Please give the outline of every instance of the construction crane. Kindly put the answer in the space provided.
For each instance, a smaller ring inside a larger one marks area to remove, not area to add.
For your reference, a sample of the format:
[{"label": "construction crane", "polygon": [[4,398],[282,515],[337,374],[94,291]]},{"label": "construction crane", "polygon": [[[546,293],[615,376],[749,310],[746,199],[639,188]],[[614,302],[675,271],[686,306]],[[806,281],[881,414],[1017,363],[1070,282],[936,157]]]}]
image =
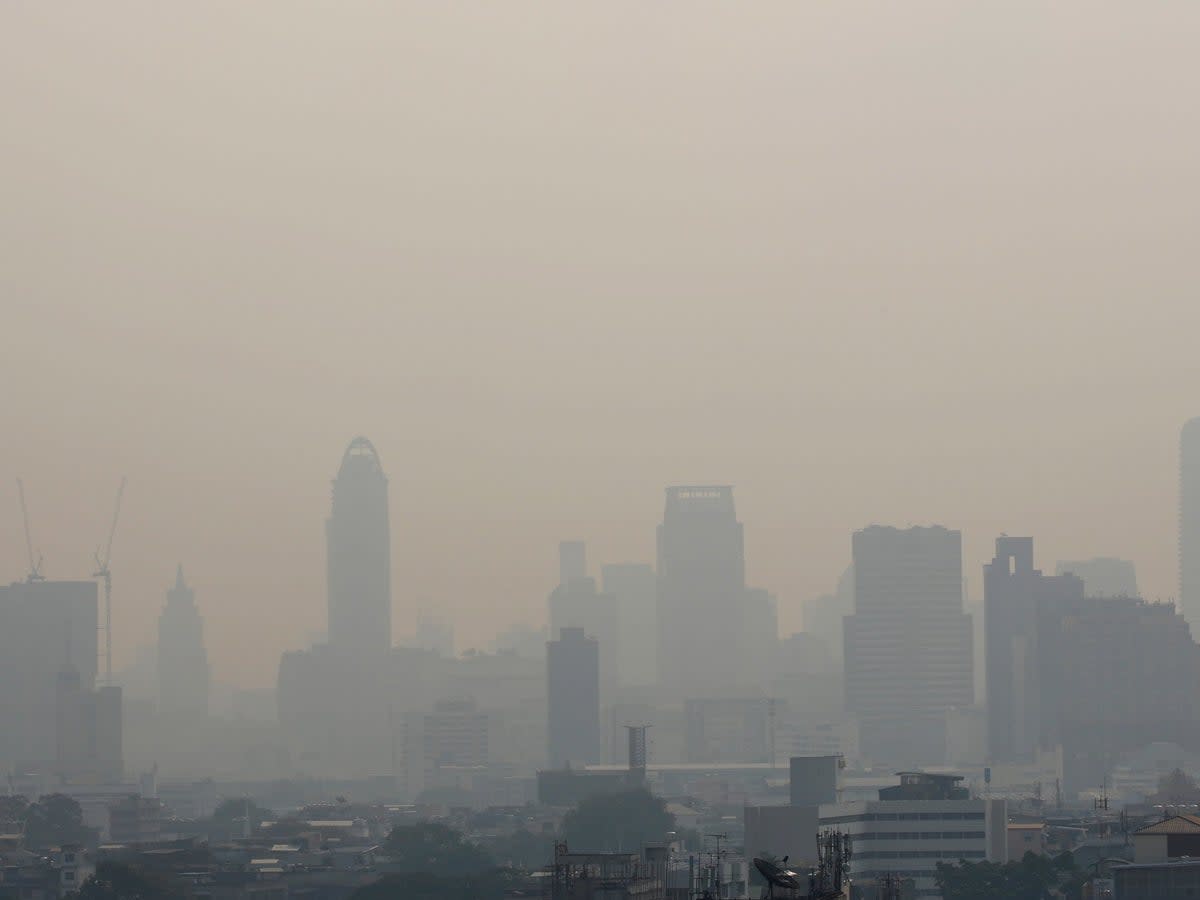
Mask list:
[{"label": "construction crane", "polygon": [[104,578],[105,607],[105,621],[103,628],[105,636],[104,653],[105,684],[112,684],[112,651],[111,614],[112,610],[111,597],[111,574],[109,566],[113,540],[118,522],[126,480],[122,476],[116,495],[113,515],[109,532],[102,557],[98,548],[94,556],[97,568],[92,577]]},{"label": "construction crane", "polygon": [[43,560],[40,551],[35,561],[23,482],[19,477],[17,483],[20,501],[29,567],[27,582],[32,583],[45,580],[41,570]]}]

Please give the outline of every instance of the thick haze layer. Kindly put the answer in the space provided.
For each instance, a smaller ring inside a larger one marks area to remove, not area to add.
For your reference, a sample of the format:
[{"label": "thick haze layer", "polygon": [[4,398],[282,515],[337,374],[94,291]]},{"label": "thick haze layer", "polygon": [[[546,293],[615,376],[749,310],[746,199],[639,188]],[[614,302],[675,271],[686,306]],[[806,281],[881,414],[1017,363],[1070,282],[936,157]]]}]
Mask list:
[{"label": "thick haze layer", "polygon": [[5,435],[0,500],[0,575],[14,581],[27,571],[13,476],[25,477],[34,532],[52,578],[89,575],[121,473],[130,478],[113,560],[117,666],[150,637],[177,561],[183,561],[203,613],[215,679],[272,684],[281,651],[325,627],[324,532],[330,484],[348,439],[362,432],[375,442],[390,480],[396,635],[408,632],[422,608],[456,619],[460,646],[479,645],[509,621],[542,621],[559,538],[586,538],[592,563],[651,559],[667,483],[733,483],[746,539],[747,582],[778,591],[783,631],[798,628],[800,599],[830,589],[849,560],[851,531],[870,523],[941,523],[961,530],[973,599],[997,533],[1036,534],[1040,565],[1103,554],[1134,558],[1147,597],[1176,593],[1176,462],[1179,425],[1200,411],[1196,258],[1200,6],[1185,1],[1148,4],[360,4],[105,2],[0,6],[0,282]]}]

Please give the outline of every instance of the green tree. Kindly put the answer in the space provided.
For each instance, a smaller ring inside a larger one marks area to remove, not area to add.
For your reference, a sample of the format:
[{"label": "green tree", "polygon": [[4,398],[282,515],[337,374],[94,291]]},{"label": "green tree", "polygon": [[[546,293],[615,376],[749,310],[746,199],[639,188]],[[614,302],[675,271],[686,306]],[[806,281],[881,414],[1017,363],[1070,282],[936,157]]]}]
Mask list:
[{"label": "green tree", "polygon": [[6,795],[0,796],[0,823],[6,823],[23,824],[27,815],[29,804],[28,799],[23,795]]},{"label": "green tree", "polygon": [[44,795],[28,807],[25,817],[25,844],[32,850],[72,843],[81,844],[87,842],[91,832],[83,823],[81,806],[73,799],[63,794]]},{"label": "green tree", "polygon": [[[1073,860],[1055,861],[1027,852],[1021,861],[1003,864],[985,861],[977,862],[960,861],[957,865],[938,862],[936,880],[945,900],[1047,900],[1062,881],[1075,875]],[[1064,869],[1064,862],[1070,866]]]},{"label": "green tree", "polygon": [[673,830],[675,819],[667,810],[664,801],[643,788],[618,793],[596,795],[583,800],[563,818],[563,837],[571,848],[581,850],[638,850],[646,844],[665,840],[667,833]]},{"label": "green tree", "polygon": [[484,872],[495,868],[495,862],[489,854],[476,844],[465,839],[460,832],[441,823],[423,822],[409,826],[398,826],[391,831],[383,846],[383,853],[390,857],[394,866],[402,873],[425,873],[442,877],[457,877]]},{"label": "green tree", "polygon": [[140,869],[119,862],[103,861],[98,864],[96,873],[87,879],[76,894],[72,895],[77,900],[177,900],[182,900],[184,893],[172,890],[163,880],[148,875]]}]

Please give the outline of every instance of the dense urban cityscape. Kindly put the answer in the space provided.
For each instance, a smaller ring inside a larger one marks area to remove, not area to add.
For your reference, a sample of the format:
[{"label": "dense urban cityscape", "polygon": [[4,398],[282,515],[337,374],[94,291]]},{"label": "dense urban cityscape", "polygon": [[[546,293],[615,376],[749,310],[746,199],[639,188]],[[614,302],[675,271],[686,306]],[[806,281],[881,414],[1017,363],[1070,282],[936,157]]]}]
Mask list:
[{"label": "dense urban cityscape", "polygon": [[0,385],[0,900],[1200,900],[1200,305],[1197,296],[1200,118],[1188,112],[1200,74],[1200,5],[1060,2],[558,2],[14,1],[0,3]]},{"label": "dense urban cityscape", "polygon": [[6,826],[18,880],[52,896],[95,871],[96,860],[132,862],[163,880],[189,882],[199,896],[349,896],[406,871],[398,835],[436,825],[472,851],[551,886],[615,866],[626,891],[734,897],[750,889],[755,860],[792,858],[803,873],[818,865],[816,836],[834,830],[852,847],[842,865],[853,889],[953,896],[946,866],[1021,865],[1026,853],[1073,860],[1064,872],[1099,897],[1115,878],[1145,878],[1200,845],[1200,714],[1196,697],[1200,653],[1185,614],[1200,603],[1200,430],[1199,417],[1183,426],[1180,448],[1180,602],[1148,602],[1139,595],[1134,563],[1112,558],[1056,562],[1053,576],[1038,568],[1034,537],[996,536],[994,558],[982,567],[982,605],[967,605],[961,533],[946,526],[867,526],[850,536],[851,564],[832,593],[805,601],[802,632],[780,636],[774,594],[745,582],[746,538],[729,485],[668,486],[654,561],[613,562],[591,569],[584,541],[562,540],[557,577],[547,577],[546,624],[514,623],[485,650],[456,654],[453,623],[425,617],[405,645],[393,647],[389,481],[379,452],[365,436],[351,440],[337,470],[325,529],[329,628],[312,646],[282,655],[274,710],[256,706],[213,712],[202,608],[181,564],[164,596],[152,668],[107,671],[109,579],[48,580],[29,544],[28,576],[0,591],[0,665],[4,666],[2,761],[7,777]]}]

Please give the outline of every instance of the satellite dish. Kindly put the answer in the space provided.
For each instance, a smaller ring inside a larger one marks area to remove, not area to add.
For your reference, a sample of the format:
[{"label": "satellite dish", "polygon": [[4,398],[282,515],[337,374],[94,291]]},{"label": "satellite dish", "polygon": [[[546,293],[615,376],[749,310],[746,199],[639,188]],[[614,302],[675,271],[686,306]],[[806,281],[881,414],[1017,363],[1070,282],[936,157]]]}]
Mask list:
[{"label": "satellite dish", "polygon": [[[793,870],[785,868],[773,862],[760,858],[753,858],[754,865],[767,881],[769,886],[768,896],[773,896],[773,889],[778,887],[786,890],[797,891],[801,889],[802,884],[800,875]],[[788,861],[786,856],[784,862]]]}]

